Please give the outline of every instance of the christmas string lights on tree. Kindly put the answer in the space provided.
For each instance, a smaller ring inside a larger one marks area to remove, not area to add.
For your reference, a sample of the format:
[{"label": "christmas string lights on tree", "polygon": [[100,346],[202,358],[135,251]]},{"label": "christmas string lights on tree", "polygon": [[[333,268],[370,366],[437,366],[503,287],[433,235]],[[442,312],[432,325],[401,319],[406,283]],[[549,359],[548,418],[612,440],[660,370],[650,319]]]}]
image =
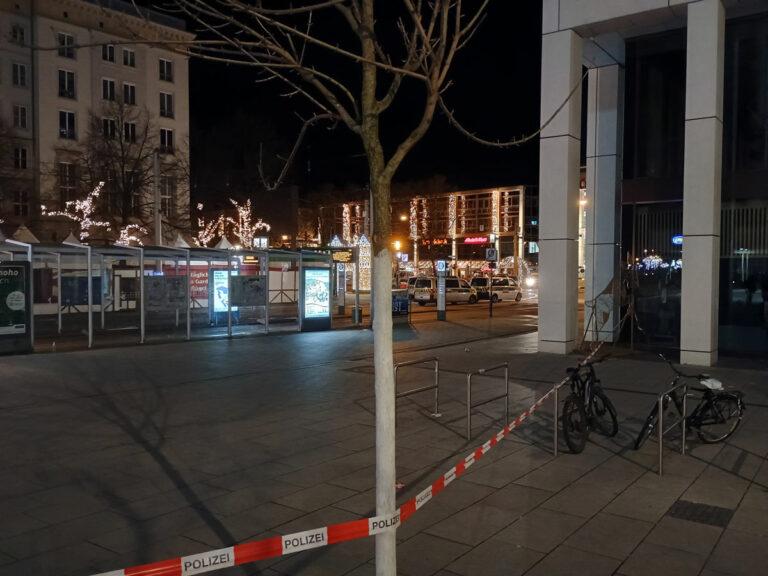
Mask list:
[{"label": "christmas string lights on tree", "polygon": [[456,239],[457,225],[457,194],[451,194],[448,198],[448,234],[451,239]]},{"label": "christmas string lights on tree", "polygon": [[492,190],[492,203],[491,226],[491,232],[498,235],[500,230],[500,190]]},{"label": "christmas string lights on tree", "polygon": [[371,289],[371,277],[372,255],[372,248],[370,242],[364,234],[359,239],[357,243],[359,247],[359,270],[358,272],[360,276],[359,282],[361,290],[368,291]]},{"label": "christmas string lights on tree", "polygon": [[128,225],[120,229],[120,236],[115,242],[116,245],[123,246],[129,246],[134,245],[143,246],[143,243],[140,237],[148,235],[148,230],[137,224],[128,224]]},{"label": "christmas string lights on tree", "polygon": [[254,246],[254,241],[258,231],[270,232],[271,226],[260,219],[253,221],[252,204],[250,198],[242,205],[235,200],[230,198],[230,202],[235,208],[237,212],[237,220],[230,217],[226,218],[226,222],[232,225],[234,234],[243,248],[251,250]]},{"label": "christmas string lights on tree", "polygon": [[79,225],[79,238],[82,243],[89,238],[93,228],[103,228],[107,231],[111,231],[111,226],[109,222],[96,220],[94,216],[96,209],[96,202],[105,183],[100,182],[83,200],[66,201],[64,210],[58,211],[48,211],[44,205],[41,205],[41,212],[44,216],[68,218]]},{"label": "christmas string lights on tree", "polygon": [[[198,217],[198,230],[196,235],[193,239],[193,241],[197,247],[209,247],[212,242],[216,239],[218,233],[222,226],[223,220],[223,216],[219,214],[219,217],[213,220],[207,222],[203,216]],[[197,206],[198,211],[202,211],[204,207],[203,203],[198,203]]]},{"label": "christmas string lights on tree", "polygon": [[348,244],[352,242],[351,217],[350,204],[343,204],[342,211],[342,237],[344,241]]},{"label": "christmas string lights on tree", "polygon": [[411,240],[418,240],[418,198],[412,198],[410,202],[409,219],[409,236]]}]

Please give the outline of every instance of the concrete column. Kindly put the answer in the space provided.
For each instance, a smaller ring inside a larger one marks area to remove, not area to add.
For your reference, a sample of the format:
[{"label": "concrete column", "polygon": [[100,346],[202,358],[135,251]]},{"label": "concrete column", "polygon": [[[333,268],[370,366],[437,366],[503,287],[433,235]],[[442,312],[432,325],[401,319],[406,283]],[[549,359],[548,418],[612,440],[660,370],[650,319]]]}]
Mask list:
[{"label": "concrete column", "polygon": [[587,177],[585,259],[585,327],[587,340],[614,342],[618,336],[619,307],[620,301],[619,289],[620,281],[619,252],[620,230],[620,186],[622,170],[623,68],[617,63],[590,69],[589,78],[587,123]]},{"label": "concrete column", "polygon": [[725,10],[720,0],[703,0],[688,5],[685,131],[683,222],[683,260],[681,308],[681,363],[708,366],[717,362],[720,225],[722,152],[723,87]]},{"label": "concrete column", "polygon": [[[572,30],[543,34],[542,41],[541,119],[542,125],[568,99],[566,104],[542,132],[540,141],[540,240],[539,273],[540,277],[539,300],[539,351],[564,354],[574,349],[577,343],[577,263],[581,102],[582,39]],[[575,93],[567,99],[575,86]]]}]

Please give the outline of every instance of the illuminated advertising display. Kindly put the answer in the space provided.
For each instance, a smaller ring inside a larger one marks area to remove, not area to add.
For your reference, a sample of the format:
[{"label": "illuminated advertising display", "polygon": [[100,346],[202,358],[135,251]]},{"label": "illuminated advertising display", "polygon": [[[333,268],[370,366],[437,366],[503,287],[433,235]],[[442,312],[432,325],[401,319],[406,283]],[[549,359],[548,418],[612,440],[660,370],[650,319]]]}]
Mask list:
[{"label": "illuminated advertising display", "polygon": [[302,298],[301,302],[302,330],[326,330],[331,328],[331,268],[304,268],[302,274]]},{"label": "illuminated advertising display", "polygon": [[324,318],[330,316],[330,274],[328,269],[308,269],[305,271],[304,284],[304,317],[308,319],[317,318]]},{"label": "illuminated advertising display", "polygon": [[27,352],[31,351],[30,326],[31,322],[30,283],[29,264],[25,262],[2,262],[0,266],[0,353],[8,353]]},{"label": "illuminated advertising display", "polygon": [[[213,269],[209,271],[213,281],[208,283],[211,288],[211,297],[213,301],[213,312],[219,313],[228,311],[229,293],[228,273],[226,269]],[[234,276],[238,275],[238,270],[232,270],[230,275]],[[238,310],[234,305],[231,309],[233,312]]]}]

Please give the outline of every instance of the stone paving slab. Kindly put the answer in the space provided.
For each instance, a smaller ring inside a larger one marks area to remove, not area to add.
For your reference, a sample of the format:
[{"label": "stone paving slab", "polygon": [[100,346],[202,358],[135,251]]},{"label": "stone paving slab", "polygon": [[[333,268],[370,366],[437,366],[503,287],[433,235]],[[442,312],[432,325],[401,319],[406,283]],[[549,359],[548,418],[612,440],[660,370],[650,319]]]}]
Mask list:
[{"label": "stone paving slab", "polygon": [[[370,359],[357,331],[243,340],[8,358],[9,377],[0,382],[0,448],[7,457],[0,479],[0,574],[78,576],[277,534],[286,534],[374,514],[374,404]],[[672,436],[665,451],[665,477],[658,478],[655,439],[637,453],[630,446],[655,397],[671,377],[665,364],[634,358],[615,358],[598,366],[601,379],[620,414],[620,433],[612,439],[594,435],[582,455],[567,454],[561,437],[559,457],[552,459],[552,406],[546,406],[398,530],[400,575],[532,574],[642,574],[763,575],[768,564],[768,391],[764,372],[714,367],[712,374],[744,392],[749,406],[741,429],[725,444],[706,446],[689,436],[687,457],[675,452],[680,440]],[[574,358],[535,354],[535,334],[446,346],[447,338],[477,338],[477,327],[456,323],[432,336],[421,330],[398,342],[398,361],[438,355],[446,372],[441,391],[441,419],[431,418],[431,394],[410,397],[398,402],[398,479],[406,484],[397,500],[412,497],[500,427],[504,403],[488,404],[473,415],[473,440],[466,442],[463,371],[510,360],[513,376],[510,412],[514,415],[559,379]],[[253,574],[374,574],[372,538],[219,572],[225,576]],[[725,511],[725,527],[682,519],[674,511],[691,504]],[[419,385],[432,377],[429,369],[403,371],[403,386]]]}]

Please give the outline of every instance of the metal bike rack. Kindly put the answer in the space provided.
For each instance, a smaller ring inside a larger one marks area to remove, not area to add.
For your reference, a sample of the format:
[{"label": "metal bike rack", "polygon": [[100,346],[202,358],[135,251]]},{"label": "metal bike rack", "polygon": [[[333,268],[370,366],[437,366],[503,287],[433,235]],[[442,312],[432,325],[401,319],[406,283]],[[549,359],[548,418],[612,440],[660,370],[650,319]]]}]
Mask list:
[{"label": "metal bike rack", "polygon": [[[663,436],[680,424],[682,431],[681,446],[681,454],[685,456],[686,434],[686,422],[687,406],[688,384],[685,382],[673,387],[658,396],[657,404],[658,412],[658,420],[657,424],[658,434],[658,472],[659,476],[663,476]],[[663,401],[665,397],[670,396],[670,401],[675,402],[670,394],[679,389],[683,389],[682,412],[681,418],[664,430],[663,405]]]},{"label": "metal bike rack", "polygon": [[439,360],[436,356],[432,358],[424,359],[398,363],[394,365],[395,387],[395,391],[397,384],[397,377],[398,369],[402,367],[409,366],[434,363],[434,382],[432,385],[420,387],[395,394],[395,399],[401,398],[428,391],[434,390],[434,409],[432,416],[438,419],[441,415],[439,409]]},{"label": "metal bike rack", "polygon": [[[481,369],[467,373],[467,389],[466,387],[467,401],[466,403],[467,411],[466,436],[467,440],[471,439],[471,413],[472,409],[491,402],[504,398],[505,400],[505,426],[509,421],[509,363],[506,362],[489,368]],[[505,374],[505,394],[488,399],[473,405],[472,400],[471,391],[472,377],[476,375],[486,375],[490,372],[502,369],[503,367]]]}]

